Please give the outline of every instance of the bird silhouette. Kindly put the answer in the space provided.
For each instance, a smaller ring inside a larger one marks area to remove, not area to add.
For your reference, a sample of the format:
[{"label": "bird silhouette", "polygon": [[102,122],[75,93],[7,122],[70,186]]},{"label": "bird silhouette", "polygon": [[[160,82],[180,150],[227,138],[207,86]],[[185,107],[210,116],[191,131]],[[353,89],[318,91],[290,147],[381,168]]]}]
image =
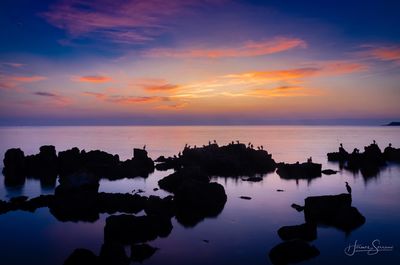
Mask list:
[{"label": "bird silhouette", "polygon": [[353,193],[352,192],[352,190],[349,184],[347,183],[349,182],[345,182],[346,184],[346,188],[349,194]]}]

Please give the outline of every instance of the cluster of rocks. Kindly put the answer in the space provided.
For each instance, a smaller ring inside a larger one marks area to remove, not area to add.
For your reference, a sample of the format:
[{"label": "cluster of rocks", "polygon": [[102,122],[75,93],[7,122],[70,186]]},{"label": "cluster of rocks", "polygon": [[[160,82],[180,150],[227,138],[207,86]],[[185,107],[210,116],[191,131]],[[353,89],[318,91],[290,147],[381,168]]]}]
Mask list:
[{"label": "cluster of rocks", "polygon": [[251,144],[247,145],[239,142],[233,142],[224,146],[220,146],[216,143],[210,143],[201,147],[192,147],[186,146],[183,151],[176,156],[167,158],[163,157],[160,157],[155,161],[160,163],[156,165],[157,169],[162,170],[171,169],[190,168],[197,167],[204,171],[205,174],[223,176],[236,176],[261,174],[275,171],[276,167],[276,164],[271,155],[267,151],[262,148],[254,149]]},{"label": "cluster of rocks", "polygon": [[298,225],[286,226],[281,227],[278,231],[279,237],[284,241],[270,250],[269,255],[270,259],[273,264],[285,264],[296,263],[316,257],[320,254],[319,250],[314,246],[309,243],[317,238],[317,225],[331,226],[348,233],[357,228],[365,223],[365,217],[360,214],[357,208],[351,206],[352,199],[350,194],[340,194],[338,195],[316,196],[306,198],[304,206],[294,205],[293,207],[299,211],[304,211],[305,219],[306,223]]},{"label": "cluster of rocks", "polygon": [[100,178],[116,179],[139,176],[146,177],[154,171],[154,163],[152,159],[148,157],[147,151],[140,149],[134,149],[133,153],[133,158],[125,161],[120,161],[119,156],[110,154],[103,151],[97,150],[86,152],[75,147],[69,150],[63,151],[57,154],[54,146],[48,145],[40,147],[40,151],[38,154],[25,156],[24,152],[18,148],[13,148],[6,151],[3,162],[4,164],[3,174],[5,178],[5,186],[12,186],[22,185],[26,177],[30,177],[39,179],[44,183],[54,186],[56,182],[57,176],[63,177],[72,174],[83,172],[90,173]]},{"label": "cluster of rocks", "polygon": [[286,179],[310,179],[314,178],[321,177],[322,165],[317,163],[313,163],[310,158],[307,162],[301,163],[298,162],[293,164],[281,163],[280,162],[277,166],[277,173],[281,178]]},{"label": "cluster of rocks", "polygon": [[368,146],[364,146],[364,152],[361,152],[356,148],[350,153],[344,149],[343,145],[341,144],[338,152],[327,153],[328,161],[339,162],[341,168],[345,168],[353,172],[357,172],[360,171],[363,176],[368,177],[376,176],[383,167],[386,166],[387,162],[400,162],[400,148],[393,148],[391,144],[382,151],[375,141]]}]

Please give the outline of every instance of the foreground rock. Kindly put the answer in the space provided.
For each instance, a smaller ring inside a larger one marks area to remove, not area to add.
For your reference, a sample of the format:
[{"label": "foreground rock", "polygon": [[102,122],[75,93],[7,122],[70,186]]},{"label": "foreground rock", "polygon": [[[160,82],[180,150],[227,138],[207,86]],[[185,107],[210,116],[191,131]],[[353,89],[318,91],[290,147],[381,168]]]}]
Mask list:
[{"label": "foreground rock", "polygon": [[176,210],[176,217],[178,221],[185,226],[193,226],[195,225],[206,217],[215,217],[223,210],[227,197],[223,186],[217,183],[210,183],[210,178],[202,173],[199,169],[189,169],[185,168],[170,175],[162,179],[158,182],[160,187],[161,188],[175,194],[174,199]]},{"label": "foreground rock", "polygon": [[305,199],[304,213],[306,222],[313,224],[320,224],[332,226],[348,232],[352,230],[357,228],[365,223],[365,217],[361,215],[357,208],[351,206],[352,199],[350,194],[340,194],[338,195],[333,195],[309,197]]},{"label": "foreground rock", "polygon": [[272,248],[269,253],[269,257],[272,263],[276,265],[282,265],[296,263],[310,259],[315,257],[319,255],[320,253],[317,248],[316,248],[305,241],[301,240],[293,240],[291,241],[283,242]]},{"label": "foreground rock", "polygon": [[289,164],[283,163],[279,163],[277,167],[278,167],[277,173],[281,178],[288,179],[307,179],[316,178],[321,176],[321,172],[322,166],[321,164],[313,163],[311,161],[307,161],[309,162]]},{"label": "foreground rock", "polygon": [[101,178],[116,179],[141,176],[146,177],[154,171],[154,162],[147,155],[147,151],[140,149],[134,149],[133,153],[133,158],[125,161],[120,161],[118,155],[114,155],[98,150],[86,152],[85,149],[81,151],[75,147],[69,150],[59,152],[58,157],[54,146],[49,145],[40,147],[40,154],[25,156],[22,150],[14,148],[7,150],[3,161],[4,165],[3,173],[5,177],[5,186],[12,186],[22,185],[27,177],[39,179],[44,186],[55,186],[57,176],[63,177],[83,172],[97,176]]},{"label": "foreground rock", "polygon": [[234,143],[224,146],[219,146],[215,143],[200,147],[191,148],[186,146],[182,153],[179,157],[169,158],[160,157],[157,161],[162,162],[156,166],[160,169],[170,169],[189,168],[196,167],[201,169],[205,174],[210,175],[231,176],[252,175],[266,173],[274,171],[276,167],[276,164],[271,155],[267,151],[260,148],[257,150],[253,149],[251,145],[247,146],[244,144],[238,143]]},{"label": "foreground rock", "polygon": [[99,259],[92,251],[85,249],[84,249],[79,248],[74,250],[72,254],[65,260],[64,265],[96,265],[100,264],[100,260]]}]

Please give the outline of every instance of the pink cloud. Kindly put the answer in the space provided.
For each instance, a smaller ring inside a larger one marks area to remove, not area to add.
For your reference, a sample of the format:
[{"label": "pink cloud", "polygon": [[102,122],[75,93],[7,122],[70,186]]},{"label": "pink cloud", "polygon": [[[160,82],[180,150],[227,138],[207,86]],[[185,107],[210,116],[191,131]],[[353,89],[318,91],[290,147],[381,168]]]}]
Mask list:
[{"label": "pink cloud", "polygon": [[212,49],[153,49],[145,52],[144,55],[151,57],[161,57],[190,58],[197,58],[201,57],[210,58],[233,57],[248,57],[259,56],[277,53],[296,48],[304,48],[307,46],[305,41],[297,38],[276,37],[276,38],[270,40],[256,41],[250,41],[239,46],[235,47],[227,47],[216,49],[210,48]]},{"label": "pink cloud", "polygon": [[1,75],[0,73],[0,89],[9,89],[20,90],[21,88],[19,87],[21,83],[31,83],[46,80],[47,78],[43,76],[13,76]]},{"label": "pink cloud", "polygon": [[89,76],[84,76],[73,78],[73,81],[88,83],[105,83],[113,80],[112,79],[112,78],[107,76],[93,75]]},{"label": "pink cloud", "polygon": [[400,47],[398,46],[389,46],[387,47],[379,47],[373,48],[365,52],[365,56],[366,55],[375,59],[383,61],[395,61],[399,62],[400,60]]},{"label": "pink cloud", "polygon": [[72,100],[71,99],[64,96],[59,95],[51,92],[37,91],[39,92],[34,92],[33,95],[39,96],[43,98],[51,99],[51,100],[55,105],[60,106],[65,106],[71,104]]},{"label": "pink cloud", "polygon": [[98,1],[84,0],[63,0],[51,6],[49,11],[41,14],[48,22],[56,27],[66,30],[72,38],[83,37],[90,37],[101,38],[118,43],[142,43],[153,39],[166,29],[165,19],[172,18],[187,8],[201,4],[209,4],[213,1],[201,0],[188,0],[184,1],[176,0],[148,0],[144,1],[130,0],[102,0]]},{"label": "pink cloud", "polygon": [[87,92],[83,92],[83,95],[90,96],[102,101],[126,105],[126,104],[145,103],[150,103],[157,102],[166,101],[170,100],[166,97],[154,96],[134,96],[112,95],[108,95],[104,93]]},{"label": "pink cloud", "polygon": [[9,80],[12,81],[27,83],[35,82],[40,81],[48,79],[47,78],[43,76],[13,76],[9,77]]}]

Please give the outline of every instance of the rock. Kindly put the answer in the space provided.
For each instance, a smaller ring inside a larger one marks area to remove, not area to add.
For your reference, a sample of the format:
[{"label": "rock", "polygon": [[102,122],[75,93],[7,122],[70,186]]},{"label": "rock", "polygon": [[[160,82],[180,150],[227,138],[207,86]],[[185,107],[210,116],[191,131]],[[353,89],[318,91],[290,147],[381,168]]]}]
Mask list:
[{"label": "rock", "polygon": [[301,240],[293,240],[291,241],[283,242],[272,248],[269,253],[269,257],[272,263],[276,265],[282,265],[301,262],[315,257],[320,254],[319,250],[305,241]]},{"label": "rock", "polygon": [[322,170],[321,173],[327,175],[332,175],[337,173],[339,171],[337,171],[330,169],[324,169],[326,170]]},{"label": "rock", "polygon": [[284,190],[280,189],[275,190],[278,192],[284,192]]},{"label": "rock", "polygon": [[175,204],[173,196],[168,196],[162,199],[160,197],[151,195],[146,202],[145,209],[144,209],[146,214],[148,215],[163,216],[171,217],[175,215]]},{"label": "rock", "polygon": [[155,253],[158,249],[159,248],[155,248],[147,244],[135,244],[131,246],[131,260],[135,262],[140,262],[141,264],[144,260],[148,259],[155,254]]},{"label": "rock", "polygon": [[97,193],[99,186],[99,179],[93,175],[85,172],[77,173],[62,177],[59,179],[60,185],[55,189],[55,194],[67,194],[83,192],[92,193]]},{"label": "rock", "polygon": [[261,177],[251,177],[247,178],[242,178],[243,181],[255,182],[259,182],[263,180],[263,178]]},{"label": "rock", "polygon": [[303,239],[301,240],[311,241],[316,239],[317,237],[317,232],[316,225],[308,223],[306,223],[301,225],[285,226],[281,227],[278,231],[278,234],[282,240]]},{"label": "rock", "polygon": [[27,176],[33,177],[41,180],[41,181],[50,185],[54,182],[57,177],[58,173],[58,160],[56,152],[55,147],[51,145],[47,145],[42,147],[41,145],[39,154],[28,156],[25,159],[26,172]]},{"label": "rock", "polygon": [[204,171],[208,175],[231,176],[253,175],[271,172],[275,170],[276,164],[271,155],[266,150],[256,150],[243,144],[238,143],[220,147],[216,144],[210,144],[199,148],[195,147],[196,148],[185,147],[181,155],[177,157],[164,159],[158,159],[165,162],[157,165],[157,168],[169,169],[172,168],[178,169],[182,167],[197,167]]},{"label": "rock", "polygon": [[361,215],[356,208],[351,206],[352,199],[350,194],[341,194],[337,195],[332,195],[309,197],[305,198],[305,204],[304,209],[305,219],[307,223],[318,223],[333,226],[345,231],[350,231],[360,226],[365,223],[365,217]]},{"label": "rock", "polygon": [[21,149],[17,148],[13,148],[7,150],[4,156],[3,162],[4,164],[3,174],[5,178],[4,182],[6,186],[16,186],[23,185],[25,181],[25,157],[24,153]]},{"label": "rock", "polygon": [[304,207],[294,203],[290,206],[293,208],[299,212],[300,212],[304,210]]},{"label": "rock", "polygon": [[206,217],[216,217],[223,209],[227,199],[224,188],[223,186],[217,183],[205,183],[196,179],[190,179],[183,182],[175,192],[176,217],[178,222],[187,227],[191,227],[195,225]]},{"label": "rock", "polygon": [[16,204],[20,204],[25,202],[26,200],[27,202],[28,197],[26,196],[16,196],[18,197],[14,197],[10,199],[10,203]]},{"label": "rock", "polygon": [[109,242],[107,241],[102,245],[99,257],[101,265],[126,265],[130,264],[129,258],[126,254],[124,247],[121,243],[117,242]]},{"label": "rock", "polygon": [[83,157],[80,152],[80,150],[76,147],[73,148],[69,150],[59,152],[58,155],[59,172],[61,176],[68,175],[75,173],[83,169]]},{"label": "rock", "polygon": [[293,164],[279,163],[278,166],[277,174],[282,178],[287,179],[309,179],[319,177],[321,176],[321,173],[322,165],[320,164],[310,162],[306,162],[304,163],[297,163]]},{"label": "rock", "polygon": [[159,189],[158,188],[154,188],[153,191],[158,191]]},{"label": "rock", "polygon": [[394,148],[390,145],[384,149],[384,156],[387,161],[396,162],[400,162],[400,148]]},{"label": "rock", "polygon": [[64,265],[96,265],[100,264],[99,262],[99,258],[91,251],[87,249],[83,249],[79,248],[74,250],[72,254],[65,260]]},{"label": "rock", "polygon": [[106,225],[104,229],[104,234],[105,242],[119,242],[122,244],[130,244],[143,243],[152,240],[156,239],[158,237],[165,237],[169,235],[172,229],[172,226],[170,218],[163,216],[141,216],[137,217],[133,215],[112,215],[106,219]]},{"label": "rock", "polygon": [[251,200],[252,198],[248,196],[240,196],[239,198],[246,200]]},{"label": "rock", "polygon": [[206,175],[203,172],[203,171],[198,168],[184,168],[165,177],[159,181],[158,182],[159,186],[163,189],[170,192],[176,192],[183,183],[188,180],[195,180],[202,183],[206,183],[210,182],[210,178]]}]

